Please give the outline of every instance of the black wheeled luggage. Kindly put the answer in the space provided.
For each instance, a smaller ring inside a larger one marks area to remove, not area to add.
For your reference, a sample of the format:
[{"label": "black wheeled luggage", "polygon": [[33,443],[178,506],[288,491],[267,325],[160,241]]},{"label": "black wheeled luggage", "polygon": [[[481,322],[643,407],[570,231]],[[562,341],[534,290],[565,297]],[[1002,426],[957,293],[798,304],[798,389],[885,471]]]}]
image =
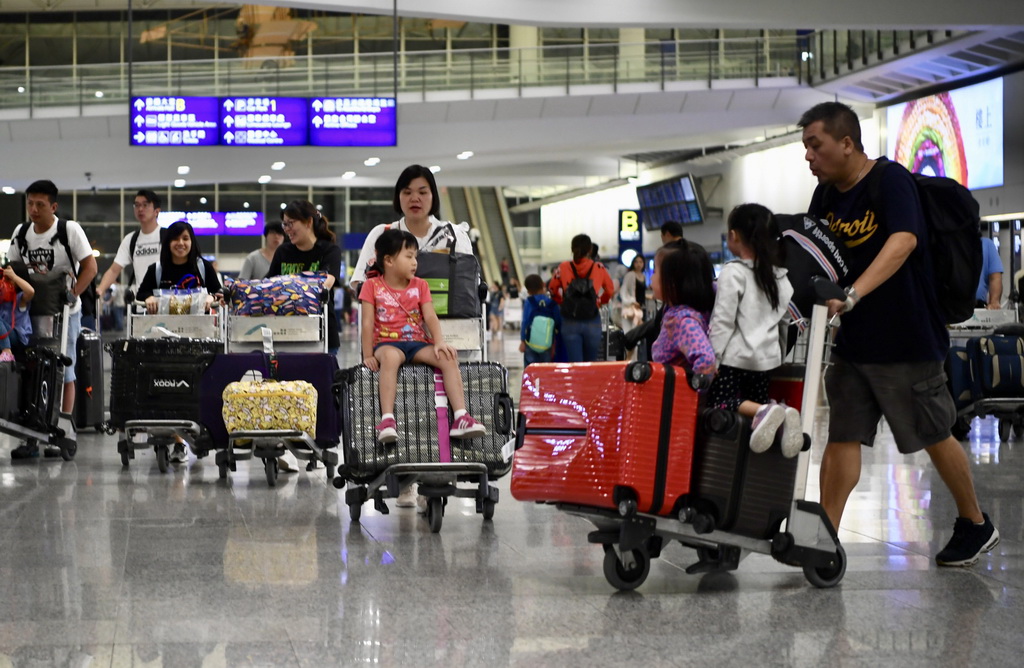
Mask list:
[{"label": "black wheeled luggage", "polygon": [[24,426],[43,431],[49,431],[56,427],[63,398],[64,356],[53,349],[40,346],[35,346],[26,349],[23,355],[24,363],[19,404],[20,408],[19,422]]},{"label": "black wheeled luggage", "polygon": [[760,539],[770,538],[776,531],[780,522],[789,515],[799,458],[784,458],[779,447],[774,445],[763,454],[750,451],[750,420],[728,410],[707,410],[700,418],[691,489],[695,508],[714,519],[714,529]]},{"label": "black wheeled luggage", "polygon": [[0,367],[0,419],[9,420],[16,420],[19,414],[21,378],[16,362],[1,362]]},{"label": "black wheeled luggage", "polygon": [[92,427],[100,430],[104,421],[104,386],[102,341],[98,333],[84,328],[77,341],[77,357],[75,369],[76,381],[75,410],[74,416],[76,428],[81,429]]},{"label": "black wheeled luggage", "polygon": [[110,344],[112,365],[111,374],[110,425],[122,430],[127,420],[188,420],[200,422],[200,387],[203,373],[218,354],[223,352],[223,342],[207,339],[173,338],[153,339],[119,339]]},{"label": "black wheeled luggage", "polygon": [[[361,365],[342,371],[342,430],[345,452],[346,478],[354,482],[369,482],[395,464],[452,462],[485,464],[490,478],[495,479],[508,473],[512,464],[503,457],[502,448],[510,438],[513,415],[512,403],[507,391],[507,369],[496,363],[462,363],[460,367],[468,412],[488,429],[485,437],[464,441],[451,439],[446,460],[438,434],[438,410],[436,404],[435,369],[424,365],[404,365],[399,372],[395,411],[398,434],[398,443],[385,446],[377,442],[375,427],[380,421],[378,374]],[[452,423],[449,407],[448,424]]]}]

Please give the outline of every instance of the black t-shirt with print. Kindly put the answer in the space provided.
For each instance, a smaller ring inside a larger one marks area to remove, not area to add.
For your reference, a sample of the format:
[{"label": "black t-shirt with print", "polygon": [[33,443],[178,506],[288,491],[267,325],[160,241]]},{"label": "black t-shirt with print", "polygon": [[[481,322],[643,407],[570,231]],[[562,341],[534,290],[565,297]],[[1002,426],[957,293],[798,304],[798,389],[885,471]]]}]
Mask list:
[{"label": "black t-shirt with print", "polygon": [[[159,285],[157,285],[156,270],[159,261],[149,267],[140,285],[136,296],[136,300],[144,300],[153,294],[154,290],[159,289],[181,288],[185,289],[205,287],[211,295],[221,290],[221,285],[210,263],[204,261],[200,264],[203,269],[197,272],[197,268],[189,264],[173,264],[162,267]],[[197,277],[197,273],[203,275]]]},{"label": "black t-shirt with print", "polygon": [[813,194],[809,215],[827,220],[833,233],[845,244],[850,268],[843,287],[852,284],[876,258],[891,234],[908,231],[917,237],[917,246],[897,272],[859,302],[853,310],[841,317],[842,325],[836,339],[836,352],[845,360],[861,363],[901,363],[945,360],[949,344],[948,334],[936,299],[928,243],[928,232],[913,176],[905,169],[879,162],[873,169],[884,169],[876,212],[870,201],[867,176],[845,193],[819,185]]},{"label": "black t-shirt with print", "polygon": [[[310,250],[303,251],[290,242],[283,242],[276,251],[267,274],[268,278],[274,276],[296,274],[306,271],[325,271],[336,279],[334,285],[340,287],[341,248],[336,244],[325,240],[318,240]],[[334,316],[333,299],[327,298],[328,314],[328,348],[337,348],[341,345],[337,321]]]}]

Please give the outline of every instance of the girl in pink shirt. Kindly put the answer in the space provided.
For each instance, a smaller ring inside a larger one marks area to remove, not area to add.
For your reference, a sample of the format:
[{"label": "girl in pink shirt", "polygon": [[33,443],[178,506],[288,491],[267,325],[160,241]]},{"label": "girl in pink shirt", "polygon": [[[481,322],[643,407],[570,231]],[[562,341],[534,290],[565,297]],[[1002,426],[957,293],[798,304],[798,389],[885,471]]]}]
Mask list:
[{"label": "girl in pink shirt", "polygon": [[379,386],[382,420],[376,428],[378,441],[383,444],[396,443],[398,436],[394,408],[397,389],[397,377],[400,366],[408,362],[423,363],[442,370],[444,387],[454,411],[450,438],[468,439],[482,437],[487,430],[466,411],[464,391],[456,350],[444,342],[427,283],[416,276],[418,243],[412,233],[392,228],[382,233],[375,243],[377,276],[367,279],[361,288],[359,298],[362,304],[362,334],[363,365],[374,371],[379,371]]}]

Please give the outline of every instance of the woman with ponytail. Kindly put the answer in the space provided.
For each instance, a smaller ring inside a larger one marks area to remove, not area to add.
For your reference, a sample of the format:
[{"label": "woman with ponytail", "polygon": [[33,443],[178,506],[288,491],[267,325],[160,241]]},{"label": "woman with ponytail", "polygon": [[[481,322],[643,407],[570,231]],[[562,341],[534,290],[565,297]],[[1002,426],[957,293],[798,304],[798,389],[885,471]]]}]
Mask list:
[{"label": "woman with ponytail", "polygon": [[[271,262],[267,277],[300,273],[306,271],[327,272],[328,276],[324,286],[328,294],[332,288],[340,285],[341,249],[335,242],[335,236],[328,226],[328,221],[310,201],[294,200],[281,213],[282,224],[287,240],[278,247]],[[327,298],[328,349],[331,354],[337,354],[340,345],[339,328],[333,312],[333,299]]]},{"label": "woman with ponytail", "polygon": [[726,263],[719,276],[717,294],[711,317],[709,336],[720,369],[710,390],[709,405],[737,412],[753,419],[750,446],[755,453],[770,449],[781,427],[781,446],[783,454],[789,458],[798,454],[804,444],[798,409],[768,402],[769,372],[782,364],[784,345],[780,324],[786,315],[793,290],[782,264],[779,230],[771,210],[757,204],[741,204],[732,210],[728,219],[727,247],[738,259]]}]

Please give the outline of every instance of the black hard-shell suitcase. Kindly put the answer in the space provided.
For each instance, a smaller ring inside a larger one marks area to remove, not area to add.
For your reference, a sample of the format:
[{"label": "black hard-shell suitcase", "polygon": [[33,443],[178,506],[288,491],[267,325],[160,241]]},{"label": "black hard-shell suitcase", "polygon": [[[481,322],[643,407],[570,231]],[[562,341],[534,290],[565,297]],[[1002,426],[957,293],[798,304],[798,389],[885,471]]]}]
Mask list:
[{"label": "black hard-shell suitcase", "polygon": [[121,430],[127,420],[185,420],[200,421],[200,386],[203,373],[218,354],[223,352],[223,342],[206,339],[174,338],[152,339],[119,339],[110,344],[112,365],[111,374],[110,425]]},{"label": "black hard-shell suitcase", "polygon": [[699,422],[691,491],[697,511],[709,513],[715,520],[715,529],[759,539],[770,538],[789,513],[799,458],[784,458],[779,447],[774,446],[764,453],[753,453],[749,448],[750,420],[730,411],[714,409],[703,412]]},{"label": "black hard-shell suitcase", "polygon": [[77,357],[75,369],[76,381],[75,408],[75,426],[79,429],[90,427],[101,428],[104,420],[104,387],[102,342],[100,336],[92,330],[83,329],[77,341]]},{"label": "black hard-shell suitcase", "polygon": [[[393,464],[416,463],[438,463],[441,459],[438,438],[438,417],[435,402],[435,368],[424,365],[404,365],[399,371],[395,411],[398,433],[398,443],[385,446],[377,443],[375,427],[380,421],[378,374],[361,365],[342,371],[342,415],[346,478],[354,482],[370,482]],[[461,363],[460,368],[466,395],[466,406],[469,413],[487,428],[487,434],[481,438],[462,441],[453,439],[450,443],[451,461],[459,463],[479,462],[486,465],[491,480],[505,475],[511,469],[511,461],[505,461],[501,449],[511,437],[513,406],[507,391],[507,369],[496,363]],[[452,412],[449,405],[449,425]]]},{"label": "black hard-shell suitcase", "polygon": [[35,346],[26,349],[23,355],[24,363],[19,404],[20,408],[19,422],[25,426],[43,431],[49,431],[57,425],[63,396],[64,356],[55,350],[40,346]]},{"label": "black hard-shell suitcase", "polygon": [[325,353],[276,353],[277,370],[276,375],[272,375],[269,368],[269,357],[263,353],[235,353],[219,355],[205,371],[200,389],[201,406],[200,417],[214,443],[221,447],[227,446],[227,434],[222,415],[223,404],[222,393],[229,383],[240,380],[245,373],[252,370],[259,371],[264,378],[275,378],[282,381],[304,380],[312,384],[318,392],[316,433],[312,436],[320,447],[335,447],[341,440],[341,418],[338,395],[338,381],[339,369],[336,356]]},{"label": "black hard-shell suitcase", "polygon": [[14,420],[18,419],[20,397],[21,375],[15,362],[1,362],[0,367],[0,418],[7,420]]}]

